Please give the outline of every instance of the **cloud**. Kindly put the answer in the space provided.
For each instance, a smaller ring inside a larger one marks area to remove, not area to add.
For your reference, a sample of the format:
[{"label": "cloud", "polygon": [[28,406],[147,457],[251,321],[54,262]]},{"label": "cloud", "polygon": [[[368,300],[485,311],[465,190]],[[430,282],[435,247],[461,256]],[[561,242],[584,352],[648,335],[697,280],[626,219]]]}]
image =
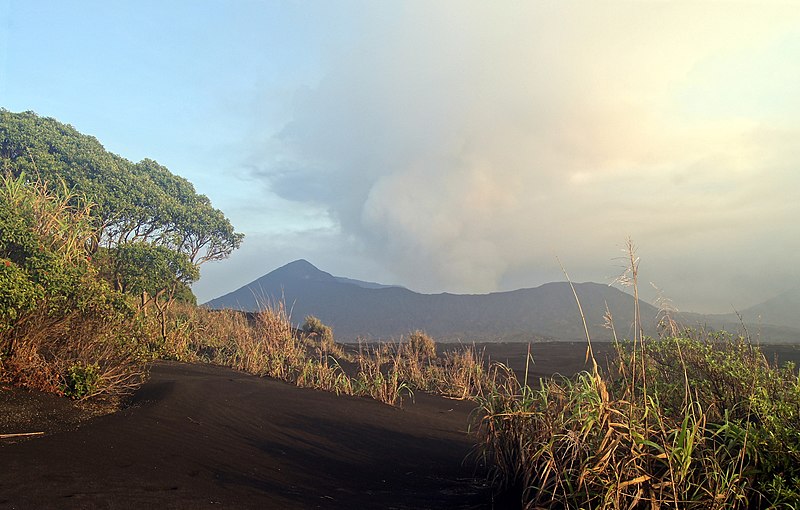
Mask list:
[{"label": "cloud", "polygon": [[336,223],[337,232],[406,285],[424,291],[482,292],[535,284],[559,277],[555,256],[559,255],[575,279],[598,280],[615,271],[610,261],[629,234],[650,258],[651,276],[684,307],[727,307],[729,300],[749,304],[800,281],[794,262],[800,246],[798,192],[800,155],[795,148],[800,122],[796,90],[800,90],[800,11],[790,4],[664,3],[516,3],[458,2],[352,3],[362,25],[356,35],[329,48],[326,73],[319,83],[295,94],[288,123],[252,150],[253,175],[281,198],[319,208]]}]

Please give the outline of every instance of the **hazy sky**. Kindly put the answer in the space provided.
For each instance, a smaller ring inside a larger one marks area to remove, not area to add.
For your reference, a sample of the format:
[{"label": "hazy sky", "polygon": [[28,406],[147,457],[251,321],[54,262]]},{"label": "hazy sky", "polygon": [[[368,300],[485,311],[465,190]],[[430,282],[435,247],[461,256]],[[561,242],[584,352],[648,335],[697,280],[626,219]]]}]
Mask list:
[{"label": "hazy sky", "polygon": [[533,286],[561,278],[558,256],[575,281],[609,282],[619,273],[621,249],[629,235],[639,247],[642,281],[656,283],[682,310],[713,311],[741,309],[800,284],[800,2],[648,1],[610,2],[344,1],[0,1],[0,106],[56,118],[98,138],[107,149],[135,161],[149,156],[193,182],[248,238],[230,260],[205,266],[195,290],[201,302],[226,293],[291,260],[303,257],[330,273],[405,286],[423,292],[479,293]]}]

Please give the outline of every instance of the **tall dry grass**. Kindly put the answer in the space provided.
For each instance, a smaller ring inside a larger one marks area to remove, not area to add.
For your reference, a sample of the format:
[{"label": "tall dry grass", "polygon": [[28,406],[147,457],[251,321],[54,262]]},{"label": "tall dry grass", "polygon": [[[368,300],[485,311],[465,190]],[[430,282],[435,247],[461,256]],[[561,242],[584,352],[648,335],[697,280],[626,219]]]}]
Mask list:
[{"label": "tall dry grass", "polygon": [[403,368],[406,364],[403,359],[403,349],[392,343],[384,343],[373,346],[360,344],[357,358],[358,370],[353,382],[356,394],[368,396],[376,400],[392,405],[402,405],[403,396],[413,397],[413,387],[403,374]]},{"label": "tall dry grass", "polygon": [[55,253],[68,263],[80,263],[87,256],[87,247],[95,243],[98,236],[98,225],[90,213],[94,205],[83,197],[71,191],[62,182],[60,192],[52,192],[47,182],[22,174],[16,177],[6,172],[0,181],[0,200],[12,210],[27,220],[26,228],[42,243],[43,247]]},{"label": "tall dry grass", "polygon": [[147,370],[140,346],[129,340],[134,331],[126,331],[124,325],[115,321],[108,321],[101,317],[89,317],[76,311],[65,315],[54,316],[39,312],[30,318],[23,326],[15,331],[16,345],[14,354],[3,361],[5,379],[15,385],[32,389],[63,394],[82,399],[103,395],[118,397],[130,393],[139,386],[146,376]]},{"label": "tall dry grass", "polygon": [[87,398],[99,395],[119,396],[132,390],[141,382],[146,372],[138,342],[139,332],[129,326],[130,316],[122,298],[102,282],[89,262],[91,249],[97,238],[97,225],[91,214],[92,205],[62,186],[61,191],[52,191],[47,183],[22,175],[15,177],[6,172],[0,180],[0,345],[0,379],[28,388],[65,394],[74,398]]},{"label": "tall dry grass", "polygon": [[471,346],[461,346],[456,349],[447,351],[442,355],[441,366],[442,373],[437,382],[436,392],[445,396],[462,400],[473,399],[484,393],[487,385],[490,381],[490,375],[487,369],[487,364],[484,350],[479,351],[474,345]]},{"label": "tall dry grass", "polygon": [[229,310],[210,310],[189,305],[177,305],[171,313],[168,323],[168,341],[159,348],[158,356],[178,360],[219,364],[259,376],[273,377],[300,386],[347,394],[354,394],[352,382],[342,368],[335,354],[340,353],[342,348],[305,335],[299,330],[294,328],[288,311],[282,302],[265,304],[257,313],[246,313]]},{"label": "tall dry grass", "polygon": [[746,482],[737,452],[720,446],[718,430],[709,420],[708,409],[691,397],[681,408],[667,412],[654,392],[645,399],[627,392],[624,379],[612,386],[609,377],[584,371],[575,378],[555,378],[542,380],[538,387],[525,386],[511,373],[500,373],[497,381],[479,401],[485,414],[480,430],[484,449],[493,462],[496,487],[521,508],[737,508],[744,499]]},{"label": "tall dry grass", "polygon": [[472,346],[445,352],[441,357],[437,354],[435,341],[423,332],[412,332],[407,341],[361,344],[357,353],[349,354],[332,340],[332,332],[317,319],[307,319],[301,329],[295,329],[285,305],[281,302],[265,304],[258,312],[250,314],[227,310],[210,310],[187,305],[176,305],[168,321],[168,341],[152,345],[157,357],[194,362],[211,362],[261,376],[276,378],[296,385],[349,395],[366,396],[391,405],[401,406],[405,399],[413,398],[414,391],[426,391],[463,399],[476,395],[484,385],[487,374],[483,366],[483,357]]},{"label": "tall dry grass", "polygon": [[[617,354],[611,370],[603,373],[594,360],[590,339],[587,334],[587,353],[593,368],[572,378],[547,378],[530,385],[503,365],[494,365],[489,383],[477,399],[482,413],[478,431],[484,454],[493,466],[493,480],[506,505],[513,508],[605,509],[727,509],[800,508],[800,381],[794,367],[770,366],[759,349],[746,338],[684,333],[657,339],[643,337],[637,301],[635,332],[632,341],[617,344]],[[629,242],[626,280],[636,288],[639,262]]]}]

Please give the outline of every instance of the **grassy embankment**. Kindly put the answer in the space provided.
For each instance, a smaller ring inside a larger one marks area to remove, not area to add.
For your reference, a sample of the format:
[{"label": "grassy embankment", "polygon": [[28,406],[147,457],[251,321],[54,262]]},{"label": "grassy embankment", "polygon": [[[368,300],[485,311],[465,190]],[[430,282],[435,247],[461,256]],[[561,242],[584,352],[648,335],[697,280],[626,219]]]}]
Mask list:
[{"label": "grassy embankment", "polygon": [[457,398],[467,398],[480,392],[486,373],[481,355],[472,346],[437,355],[433,339],[421,332],[413,332],[405,342],[360,345],[357,352],[346,352],[341,345],[334,343],[331,331],[314,317],[307,317],[300,330],[295,329],[282,302],[250,315],[228,310],[216,311],[190,306],[176,307],[173,317],[174,330],[169,343],[161,348],[160,357],[195,362],[211,362],[258,375],[276,378],[304,387],[316,388],[341,394],[367,396],[392,405],[400,405],[404,396],[411,397],[416,390],[431,392]]}]

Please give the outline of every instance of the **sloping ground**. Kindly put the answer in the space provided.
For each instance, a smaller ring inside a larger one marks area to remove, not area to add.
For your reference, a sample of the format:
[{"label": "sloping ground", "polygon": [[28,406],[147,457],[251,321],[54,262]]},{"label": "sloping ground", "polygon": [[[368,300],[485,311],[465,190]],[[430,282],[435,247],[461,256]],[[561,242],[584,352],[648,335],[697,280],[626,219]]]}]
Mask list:
[{"label": "sloping ground", "polygon": [[399,508],[489,508],[489,496],[471,453],[473,444],[466,431],[472,404],[417,394],[415,403],[398,410],[374,401],[297,388],[271,379],[257,378],[216,366],[160,363],[153,367],[150,379],[135,396],[131,406],[118,413],[94,419],[77,430],[59,432],[37,439],[0,446],[0,461],[4,474],[0,479],[0,508]]}]

